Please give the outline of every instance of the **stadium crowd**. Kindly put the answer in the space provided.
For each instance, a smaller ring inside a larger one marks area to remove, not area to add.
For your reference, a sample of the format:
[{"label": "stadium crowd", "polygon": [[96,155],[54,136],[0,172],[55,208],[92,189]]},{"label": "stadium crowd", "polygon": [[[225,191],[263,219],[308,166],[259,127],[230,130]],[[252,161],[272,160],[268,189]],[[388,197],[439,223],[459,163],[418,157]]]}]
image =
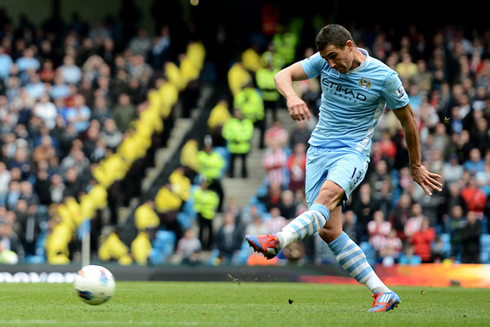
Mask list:
[{"label": "stadium crowd", "polygon": [[[169,25],[163,25],[157,34],[140,27],[122,46],[117,44],[111,23],[88,25],[75,16],[61,34],[54,33],[52,23],[36,27],[26,19],[14,27],[5,10],[0,11],[0,101],[0,140],[2,148],[0,167],[0,262],[14,263],[18,261],[64,263],[72,259],[80,238],[76,232],[66,234],[66,248],[55,248],[51,258],[46,241],[60,223],[60,207],[69,211],[74,201],[80,203],[97,185],[103,185],[107,200],[97,204],[98,210],[109,207],[109,225],[118,225],[118,209],[140,194],[144,170],[154,159],[150,156],[141,161],[131,160],[132,167],[124,171],[121,183],[106,182],[98,169],[103,161],[117,153],[123,141],[131,136],[143,114],[154,101],[152,92],[173,84],[181,102],[183,117],[189,118],[199,93],[199,72],[186,65],[184,50],[173,48],[174,37]],[[372,262],[411,264],[449,260],[466,263],[488,263],[490,258],[489,226],[490,204],[490,34],[488,30],[472,34],[457,26],[445,26],[430,35],[411,25],[401,37],[395,38],[382,29],[364,30],[349,26],[358,45],[396,70],[402,79],[419,126],[423,164],[443,176],[444,190],[429,197],[411,181],[405,144],[400,127],[387,107],[375,132],[369,171],[364,182],[345,204],[344,229],[353,240],[361,244]],[[245,263],[253,257],[243,241],[244,233],[261,234],[277,231],[306,208],[304,193],[305,155],[313,122],[299,122],[291,129],[284,128],[276,113],[285,107],[273,83],[273,75],[286,65],[315,52],[310,44],[300,42],[303,20],[295,19],[278,29],[265,30],[263,34],[224,59],[217,50],[227,46],[226,29],[217,28],[213,49],[206,48],[215,81],[225,81],[230,89],[210,112],[207,132],[210,136],[203,142],[191,140],[182,148],[181,164],[154,198],[142,203],[133,214],[138,236],[131,244],[123,244],[116,231],[101,237],[101,219],[91,219],[93,249],[98,249],[100,260],[117,260],[121,263],[162,263],[175,253],[187,264],[198,264],[203,250],[213,250],[210,263]],[[247,178],[247,160],[253,133],[260,132],[259,148],[264,149],[263,166],[266,178],[246,208],[238,208],[232,199],[223,204],[225,191],[219,180],[226,174],[234,178],[235,159],[242,159],[241,178]],[[288,246],[278,258],[284,262],[323,263],[332,259],[316,237]],[[296,88],[317,116],[320,85],[316,79],[297,83]],[[153,146],[164,146],[173,123],[167,120],[164,127],[154,127],[164,136],[152,138]],[[189,74],[184,85],[180,84],[173,68]],[[212,221],[219,214],[223,215],[223,224],[214,231]]]}]

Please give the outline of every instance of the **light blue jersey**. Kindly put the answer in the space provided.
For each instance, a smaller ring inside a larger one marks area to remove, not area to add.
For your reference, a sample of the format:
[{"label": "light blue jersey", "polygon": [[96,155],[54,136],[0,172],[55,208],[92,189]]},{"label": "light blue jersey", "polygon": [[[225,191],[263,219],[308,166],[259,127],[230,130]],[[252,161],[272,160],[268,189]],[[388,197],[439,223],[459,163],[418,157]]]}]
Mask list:
[{"label": "light blue jersey", "polygon": [[345,190],[345,196],[348,200],[351,193],[364,179],[368,166],[373,134],[375,128],[386,105],[393,109],[402,108],[409,103],[408,97],[396,72],[378,60],[369,56],[365,49],[358,49],[366,56],[366,60],[358,67],[345,74],[340,74],[337,70],[330,68],[326,60],[317,53],[308,58],[301,61],[302,67],[309,78],[314,78],[320,76],[322,88],[322,97],[319,120],[309,140],[310,146],[307,155],[305,190],[307,202],[310,207],[316,199],[322,185],[326,179],[333,181]]},{"label": "light blue jersey", "polygon": [[358,67],[343,75],[329,66],[326,60],[317,53],[301,61],[303,69],[309,78],[321,77],[322,94],[319,119],[318,123],[313,132],[309,141],[311,145],[333,149],[346,147],[357,150],[369,156],[373,133],[386,104],[393,109],[404,107],[409,103],[408,97],[396,72],[380,61],[369,56],[366,50],[358,48],[366,56],[366,60]]}]

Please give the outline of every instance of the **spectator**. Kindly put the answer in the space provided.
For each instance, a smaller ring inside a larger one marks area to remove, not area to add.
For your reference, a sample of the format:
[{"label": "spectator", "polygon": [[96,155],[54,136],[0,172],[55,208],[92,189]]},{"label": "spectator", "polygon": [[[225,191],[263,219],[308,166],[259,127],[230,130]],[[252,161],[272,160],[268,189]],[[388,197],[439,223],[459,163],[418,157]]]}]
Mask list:
[{"label": "spectator", "polygon": [[410,54],[409,53],[405,53],[403,54],[402,55],[402,59],[400,63],[396,64],[395,69],[398,73],[401,79],[404,80],[410,80],[413,76],[417,74],[418,70],[418,66],[414,63],[412,62],[412,58]]},{"label": "spectator", "polygon": [[382,138],[379,142],[380,148],[380,153],[382,157],[390,167],[392,167],[394,163],[394,158],[395,160],[397,150],[396,145],[392,139],[389,130],[385,130],[382,134]]},{"label": "spectator", "polygon": [[484,170],[484,160],[482,159],[480,150],[477,148],[472,148],[469,153],[469,159],[464,162],[463,166],[464,170],[469,172],[473,175]]},{"label": "spectator", "polygon": [[123,134],[119,131],[115,122],[112,118],[109,118],[104,121],[103,126],[100,137],[105,141],[107,148],[108,148],[113,152],[115,152],[117,147],[118,147],[121,142],[123,138]]},{"label": "spectator", "polygon": [[27,147],[22,146],[16,148],[14,156],[11,160],[8,161],[7,166],[9,170],[17,168],[21,171],[21,179],[26,180],[30,177],[33,171],[32,163],[29,159]]},{"label": "spectator", "polygon": [[152,41],[149,35],[148,36],[148,31],[146,27],[140,27],[138,30],[137,35],[131,38],[129,42],[129,49],[133,55],[140,55],[144,57],[145,58],[147,57],[152,46]]},{"label": "spectator", "polygon": [[412,205],[411,214],[412,214],[410,218],[406,221],[404,229],[405,236],[409,239],[418,231],[421,229],[422,220],[424,219],[422,211],[422,207],[419,203],[415,203]]},{"label": "spectator", "polygon": [[208,189],[215,191],[218,195],[219,199],[218,212],[222,212],[223,203],[224,199],[224,192],[221,180],[222,171],[226,163],[223,157],[219,153],[214,150],[211,137],[207,135],[204,141],[204,148],[198,152],[199,173],[201,177],[205,179],[208,184]]},{"label": "spectator", "polygon": [[257,85],[261,91],[264,101],[264,107],[268,112],[269,110],[273,120],[277,120],[277,108],[280,103],[280,95],[276,88],[274,78],[275,74],[279,72],[280,68],[274,68],[272,64],[272,60],[268,60],[265,64],[264,67],[260,67],[260,63],[255,75]]},{"label": "spectator", "polygon": [[21,83],[20,79],[16,76],[10,76],[9,78],[4,81],[6,89],[5,94],[10,103],[11,103],[20,96],[21,88]]},{"label": "spectator", "polygon": [[359,228],[357,224],[356,223],[357,218],[353,210],[348,210],[344,213],[343,218],[343,229],[347,234],[355,243],[359,243],[358,234],[359,234],[358,229]]},{"label": "spectator", "polygon": [[463,208],[459,205],[455,205],[451,211],[451,215],[447,218],[446,223],[446,230],[450,237],[450,247],[451,245],[450,257],[452,257],[461,262],[462,251],[463,253],[462,235],[462,231],[466,224],[466,220],[464,216]]},{"label": "spectator", "polygon": [[74,97],[73,106],[68,108],[66,112],[66,119],[68,123],[73,125],[77,132],[79,134],[83,132],[88,128],[91,115],[91,110],[86,106],[84,97],[80,94],[76,94]]},{"label": "spectator", "polygon": [[378,250],[379,257],[381,262],[386,266],[391,266],[397,261],[399,256],[402,249],[402,243],[401,239],[397,237],[396,229],[391,229],[387,236],[383,239],[381,244]]},{"label": "spectator", "polygon": [[297,215],[297,210],[293,191],[286,189],[288,190],[284,190],[281,194],[281,198],[279,204],[280,215],[287,219],[287,220],[295,218]]},{"label": "spectator", "polygon": [[253,124],[251,120],[244,118],[242,112],[236,108],[234,111],[234,117],[228,120],[223,127],[222,133],[224,138],[227,142],[227,148],[231,155],[229,165],[228,175],[232,178],[234,177],[235,161],[239,156],[242,162],[241,177],[246,178],[248,177],[247,164],[247,156],[250,150],[253,133]]},{"label": "spectator", "polygon": [[200,182],[200,187],[196,189],[193,195],[194,199],[194,211],[196,212],[199,226],[199,241],[201,242],[203,250],[210,250],[214,244],[213,220],[215,217],[219,202],[219,196],[213,191],[209,190],[206,180],[202,179]]},{"label": "spectator", "polygon": [[23,50],[22,56],[16,60],[15,64],[19,72],[19,76],[23,82],[27,82],[27,71],[31,70],[38,71],[41,67],[39,60],[35,56],[35,52],[32,47],[28,47]]},{"label": "spectator", "polygon": [[288,189],[294,192],[300,190],[304,190],[305,186],[306,174],[305,170],[306,162],[306,146],[302,143],[297,143],[293,149],[293,153],[289,156],[287,162],[287,166],[289,178]]},{"label": "spectator", "polygon": [[380,205],[378,201],[373,197],[370,184],[368,183],[364,183],[360,185],[359,190],[358,196],[353,196],[351,206],[357,217],[357,223],[359,226],[360,235],[358,235],[359,241],[368,241],[369,234],[368,233],[368,223],[373,220],[373,216],[374,212],[380,210]]},{"label": "spectator", "polygon": [[465,227],[463,227],[461,231],[462,237],[463,252],[462,255],[462,263],[471,263],[478,264],[482,262],[480,257],[481,251],[480,237],[482,233],[480,221],[478,219],[478,215],[474,212],[470,210],[466,216],[467,223]]},{"label": "spectator", "polygon": [[151,78],[153,74],[153,70],[150,65],[145,62],[145,56],[138,54],[132,54],[129,60],[128,72],[131,78],[139,80],[143,86],[148,86]]},{"label": "spectator", "polygon": [[283,127],[281,121],[276,119],[273,123],[272,127],[266,130],[265,135],[265,145],[268,147],[272,147],[272,144],[275,143],[281,148],[285,148],[286,147],[288,143],[287,144],[289,134],[287,130]]},{"label": "spectator", "polygon": [[62,176],[58,174],[55,174],[51,176],[50,182],[50,197],[52,202],[58,204],[62,202],[64,197],[64,190],[66,186],[63,182],[63,180]]},{"label": "spectator", "polygon": [[13,63],[11,56],[5,51],[5,47],[0,45],[0,81],[4,82],[5,81],[6,81],[9,76],[10,72],[10,69]]},{"label": "spectator", "polygon": [[307,121],[303,120],[304,121],[296,121],[295,125],[293,129],[289,138],[289,147],[290,149],[294,149],[296,145],[300,143],[303,144],[307,149],[309,146],[308,141],[311,135],[312,130],[308,127],[308,125]]},{"label": "spectator", "polygon": [[16,226],[16,234],[18,235],[18,239],[23,247],[22,256],[33,256],[37,255],[37,242],[39,235],[40,237],[42,219],[39,208],[36,204],[29,204],[28,201],[23,200],[19,200],[15,212],[16,220],[14,226]]},{"label": "spectator", "polygon": [[437,235],[433,245],[432,254],[432,262],[435,263],[441,263],[448,259],[450,250],[445,242],[438,236]]},{"label": "spectator", "polygon": [[19,181],[15,180],[11,180],[9,186],[9,190],[7,194],[7,198],[5,201],[5,207],[9,210],[14,210],[15,206],[17,205],[17,201],[19,201],[21,194],[20,185]]},{"label": "spectator", "polygon": [[394,229],[395,229],[397,233],[397,237],[404,241],[406,240],[406,236],[404,232],[404,229],[408,219],[411,217],[412,200],[409,194],[403,192],[400,197],[396,205],[392,216],[390,220]]},{"label": "spectator", "polygon": [[[486,160],[485,163],[484,167],[484,171],[480,172],[475,175],[478,184],[482,190],[487,196],[487,199],[490,194],[490,160]],[[489,159],[490,157],[490,151],[489,153]]]},{"label": "spectator", "polygon": [[114,115],[114,119],[118,130],[125,133],[129,127],[131,122],[137,115],[136,109],[130,98],[127,93],[123,93],[119,96],[117,105],[115,105],[113,109]]},{"label": "spectator", "polygon": [[[476,127],[472,134],[472,138],[473,142],[478,150],[480,151],[480,155],[490,148],[490,136],[488,132],[489,130],[488,122],[487,117],[482,116],[477,118],[475,123]],[[471,158],[471,151],[470,153],[470,160],[474,161]]]},{"label": "spectator", "polygon": [[249,209],[249,213],[243,215],[242,221],[245,223],[246,222],[245,234],[262,235],[267,233],[268,229],[263,220],[262,215],[258,210],[256,205],[252,205]]},{"label": "spectator", "polygon": [[54,69],[53,62],[53,61],[49,59],[45,59],[42,63],[42,67],[39,73],[41,81],[45,83],[53,84],[56,73]]},{"label": "spectator", "polygon": [[461,190],[461,195],[465,201],[468,206],[468,210],[474,212],[479,218],[483,218],[483,211],[485,207],[486,201],[486,195],[483,191],[478,185],[476,178],[473,176],[471,176],[468,181],[467,186]]},{"label": "spectator", "polygon": [[414,246],[414,253],[420,256],[422,260],[422,263],[428,263],[432,262],[432,244],[435,239],[435,232],[434,228],[430,227],[430,220],[424,216],[421,223],[420,229],[414,233],[410,239],[410,243]]},{"label": "spectator", "polygon": [[386,238],[390,232],[392,228],[390,223],[385,220],[385,216],[382,210],[376,210],[373,215],[373,220],[368,223],[367,227],[369,235],[369,242],[372,246],[377,252],[378,258],[380,255],[379,251],[382,249]]},{"label": "spectator", "polygon": [[95,149],[97,140],[100,139],[100,124],[96,121],[91,121],[89,126],[85,133],[84,132],[83,142],[83,146],[82,150],[86,158],[90,160],[90,158],[92,154]]},{"label": "spectator", "polygon": [[200,263],[201,244],[198,238],[197,238],[193,229],[189,228],[189,229],[185,231],[183,238],[179,239],[177,245],[176,252],[180,257],[182,263],[190,265],[196,265]]},{"label": "spectator", "polygon": [[160,32],[158,36],[153,37],[152,44],[152,48],[150,49],[148,61],[152,66],[155,70],[161,69],[163,67],[163,63],[171,59],[171,47],[172,41],[171,37],[170,28],[168,24],[166,24],[161,27]]},{"label": "spectator", "polygon": [[34,185],[34,190],[39,199],[39,204],[45,206],[49,206],[52,202],[50,191],[50,187],[51,183],[47,169],[38,169],[36,173],[36,179]]},{"label": "spectator", "polygon": [[66,170],[64,182],[65,188],[64,186],[63,193],[63,198],[70,197],[72,197],[78,200],[80,193],[83,189],[83,185],[81,179],[77,170],[75,167],[71,167]]},{"label": "spectator", "polygon": [[370,175],[368,180],[371,187],[372,192],[372,196],[380,200],[383,186],[383,181],[387,181],[391,188],[392,181],[392,177],[391,177],[389,172],[389,168],[385,160],[379,160],[375,165],[375,170]]},{"label": "spectator", "polygon": [[219,258],[222,263],[226,263],[228,264],[233,262],[234,255],[240,250],[245,235],[243,229],[236,223],[235,216],[231,213],[226,213],[224,216],[223,223],[217,232],[216,237],[216,246],[219,252]]},{"label": "spectator", "polygon": [[411,84],[414,84],[418,86],[421,91],[428,93],[431,91],[433,82],[433,77],[432,72],[430,72],[427,68],[427,64],[425,60],[424,59],[420,59],[416,61],[417,68],[417,72],[410,77],[409,79]]},{"label": "spectator", "polygon": [[401,253],[398,262],[401,265],[410,265],[415,266],[419,265],[422,261],[421,257],[414,252],[414,246],[409,244],[405,247],[405,251]]},{"label": "spectator", "polygon": [[81,81],[82,73],[81,68],[77,66],[76,66],[74,57],[71,55],[66,55],[63,59],[63,64],[59,69],[61,74],[63,78],[63,81],[68,84],[72,84],[76,85],[77,84]]},{"label": "spectator", "polygon": [[42,82],[38,73],[37,73],[33,70],[28,70],[27,73],[28,77],[28,81],[25,86],[26,91],[33,99],[38,100],[39,100],[42,95],[46,92],[47,92],[46,87],[46,85]]},{"label": "spectator", "polygon": [[435,131],[433,134],[433,144],[434,148],[440,150],[443,155],[444,160],[446,160],[450,158],[449,148],[450,142],[451,142],[450,137],[447,132],[447,128],[445,123],[441,121],[435,127]]},{"label": "spectator", "polygon": [[101,95],[99,95],[95,97],[94,102],[94,106],[92,110],[91,118],[89,119],[98,121],[102,124],[104,124],[105,120],[108,119],[112,119],[113,115],[109,108],[108,104],[107,106],[107,101],[105,97]]},{"label": "spectator", "polygon": [[33,115],[40,117],[43,121],[46,127],[50,130],[55,127],[55,119],[58,113],[56,106],[51,102],[47,93],[45,93],[40,96],[39,101],[35,105],[33,109]]},{"label": "spectator", "polygon": [[271,140],[263,157],[263,166],[266,172],[266,179],[268,184],[275,183],[284,185],[286,180],[285,172],[287,163],[287,157],[285,152],[277,140]]},{"label": "spectator", "polygon": [[258,128],[260,132],[259,147],[262,150],[265,146],[265,135],[266,127],[263,98],[262,97],[258,90],[254,88],[252,80],[251,80],[234,96],[233,103],[233,107],[241,111],[244,118],[249,120],[253,123],[255,128]]},{"label": "spectator", "polygon": [[287,219],[281,215],[280,209],[277,207],[272,207],[269,211],[270,217],[264,222],[267,228],[269,234],[273,231],[280,230],[287,224]]},{"label": "spectator", "polygon": [[454,154],[450,156],[449,162],[444,163],[442,169],[442,174],[447,185],[448,186],[452,185],[453,183],[458,182],[462,180],[464,171],[464,167],[463,166],[459,164],[457,155],[455,154]]}]

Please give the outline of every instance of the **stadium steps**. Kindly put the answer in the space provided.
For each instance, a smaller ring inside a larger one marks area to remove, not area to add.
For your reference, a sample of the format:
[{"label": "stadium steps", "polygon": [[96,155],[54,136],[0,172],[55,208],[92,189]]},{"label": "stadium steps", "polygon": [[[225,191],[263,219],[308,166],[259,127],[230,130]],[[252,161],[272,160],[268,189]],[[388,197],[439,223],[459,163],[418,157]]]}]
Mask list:
[{"label": "stadium steps", "polygon": [[[265,176],[265,171],[262,164],[263,158],[266,151],[265,149],[259,149],[260,134],[259,130],[255,129],[252,141],[251,151],[247,160],[248,174],[248,178],[244,179],[240,177],[241,169],[241,162],[239,159],[235,164],[235,178],[229,178],[225,176],[222,182],[225,193],[225,199],[224,208],[226,208],[227,203],[230,198],[235,198],[239,207],[243,209],[250,203],[250,199],[256,194],[257,190],[263,183]],[[287,131],[291,132],[295,125],[295,123],[290,117],[287,110],[283,108],[278,110],[278,117]],[[268,114],[267,129],[272,125],[272,118]]]},{"label": "stadium steps", "polygon": [[230,178],[225,175],[222,181],[223,188],[225,193],[225,201],[224,208],[230,198],[235,198],[238,205],[242,208],[248,204],[250,197],[254,195],[257,189],[262,183],[265,173],[262,167],[262,161],[265,150],[263,149],[259,149],[259,145],[260,133],[255,129],[252,141],[251,151],[247,157],[248,179],[241,178],[241,160],[237,159],[235,163],[235,178]]},{"label": "stadium steps", "polygon": [[197,107],[192,112],[191,118],[181,118],[181,102],[179,101],[176,108],[176,118],[175,125],[172,130],[166,147],[157,150],[155,156],[155,163],[154,167],[148,168],[146,172],[146,175],[142,183],[142,191],[146,193],[154,183],[164,167],[178,151],[177,151],[186,135],[193,125],[193,121],[200,115],[200,112],[203,108],[205,103],[211,95],[213,91],[212,87],[208,85],[203,85]]}]

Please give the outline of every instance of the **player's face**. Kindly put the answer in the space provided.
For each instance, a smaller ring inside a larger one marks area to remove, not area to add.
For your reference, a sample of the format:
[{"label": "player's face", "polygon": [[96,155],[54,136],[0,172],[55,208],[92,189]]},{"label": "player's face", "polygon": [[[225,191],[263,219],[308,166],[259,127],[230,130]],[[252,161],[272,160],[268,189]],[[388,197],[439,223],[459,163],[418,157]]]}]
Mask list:
[{"label": "player's face", "polygon": [[351,41],[347,41],[346,46],[342,49],[336,46],[331,44],[326,47],[320,51],[320,55],[327,61],[330,67],[338,71],[343,74],[347,73],[351,69],[353,60],[353,56],[352,52],[353,48],[353,45]]}]

